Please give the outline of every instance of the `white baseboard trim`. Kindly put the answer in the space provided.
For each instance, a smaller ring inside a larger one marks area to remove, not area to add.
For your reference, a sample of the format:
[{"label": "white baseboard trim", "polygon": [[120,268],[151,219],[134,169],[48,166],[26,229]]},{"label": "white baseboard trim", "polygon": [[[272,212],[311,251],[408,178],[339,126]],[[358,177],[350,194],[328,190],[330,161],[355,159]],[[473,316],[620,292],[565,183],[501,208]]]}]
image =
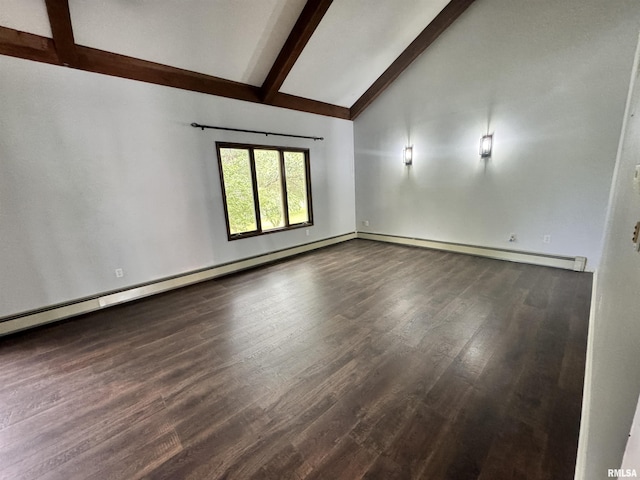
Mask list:
[{"label": "white baseboard trim", "polygon": [[346,241],[356,238],[356,232],[347,234],[238,261],[166,279],[116,292],[106,293],[92,298],[84,299],[32,312],[27,312],[0,320],[0,336],[12,333],[94,311],[110,306],[130,301],[208,280],[247,269]]},{"label": "white baseboard trim", "polygon": [[116,292],[112,292],[31,312],[11,316],[0,320],[0,336],[1,336],[105,308],[111,306],[208,280],[314,250],[357,238],[455,252],[516,262],[546,266],[584,272],[586,261],[585,257],[558,257],[532,253],[503,250],[467,245],[404,237],[362,232],[355,232],[250,258],[166,279]]},{"label": "white baseboard trim", "polygon": [[585,369],[580,427],[574,480],[582,480],[586,478],[587,451],[590,428],[591,400],[593,367],[595,324],[595,318],[597,314],[598,292],[597,293],[598,277],[598,271],[596,270],[593,275],[588,331],[587,347]]},{"label": "white baseboard trim", "polygon": [[586,264],[586,257],[568,257],[552,256],[543,254],[499,249],[421,239],[389,235],[361,232],[357,232],[357,238],[427,248],[466,254],[497,259],[529,264],[552,267],[576,271],[584,271]]}]

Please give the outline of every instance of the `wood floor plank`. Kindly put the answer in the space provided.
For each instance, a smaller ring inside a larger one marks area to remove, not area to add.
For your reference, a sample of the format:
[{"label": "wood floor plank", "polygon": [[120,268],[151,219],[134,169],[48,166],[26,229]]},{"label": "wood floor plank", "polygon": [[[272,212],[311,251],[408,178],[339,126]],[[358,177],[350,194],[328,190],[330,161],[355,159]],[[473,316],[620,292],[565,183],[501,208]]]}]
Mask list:
[{"label": "wood floor plank", "polygon": [[391,459],[400,468],[403,478],[420,478],[433,454],[437,449],[441,438],[447,428],[447,420],[437,412],[423,405],[419,404],[398,435],[383,454]]},{"label": "wood floor plank", "polygon": [[325,459],[321,465],[315,468],[307,475],[304,478],[311,480],[323,480],[329,478],[359,479],[363,477],[369,469],[375,460],[377,455],[373,452],[360,446],[348,436],[344,436],[329,455]]},{"label": "wood floor plank", "polygon": [[507,417],[495,440],[492,444],[489,459],[483,466],[479,480],[486,480],[537,479],[543,478],[542,465],[543,453],[546,448],[547,435],[536,430],[522,422],[511,417]]},{"label": "wood floor plank", "polygon": [[556,479],[573,477],[579,428],[592,275],[364,240],[354,240],[271,264],[0,339],[0,479],[44,479],[338,479]]}]

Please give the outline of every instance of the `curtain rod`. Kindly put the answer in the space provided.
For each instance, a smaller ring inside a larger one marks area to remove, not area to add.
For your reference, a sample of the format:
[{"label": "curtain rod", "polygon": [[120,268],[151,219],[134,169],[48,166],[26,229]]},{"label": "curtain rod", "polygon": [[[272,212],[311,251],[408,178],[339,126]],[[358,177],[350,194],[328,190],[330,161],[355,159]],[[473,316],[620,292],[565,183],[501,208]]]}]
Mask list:
[{"label": "curtain rod", "polygon": [[249,133],[262,134],[266,135],[289,137],[306,139],[319,140],[325,140],[321,137],[308,136],[289,134],[270,132],[241,129],[222,127],[216,126],[202,125],[194,122],[190,125],[195,128],[206,129],[213,129],[229,131]]}]

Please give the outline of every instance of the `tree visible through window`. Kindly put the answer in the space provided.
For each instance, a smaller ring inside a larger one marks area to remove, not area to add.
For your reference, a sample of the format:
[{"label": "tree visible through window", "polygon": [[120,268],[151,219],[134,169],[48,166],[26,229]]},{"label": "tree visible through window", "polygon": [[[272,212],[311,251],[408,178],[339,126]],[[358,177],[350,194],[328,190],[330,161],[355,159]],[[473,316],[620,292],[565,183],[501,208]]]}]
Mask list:
[{"label": "tree visible through window", "polygon": [[279,147],[268,147],[223,143],[216,143],[219,163],[229,239],[233,239],[288,229],[311,225],[312,219],[309,171],[309,150]]}]

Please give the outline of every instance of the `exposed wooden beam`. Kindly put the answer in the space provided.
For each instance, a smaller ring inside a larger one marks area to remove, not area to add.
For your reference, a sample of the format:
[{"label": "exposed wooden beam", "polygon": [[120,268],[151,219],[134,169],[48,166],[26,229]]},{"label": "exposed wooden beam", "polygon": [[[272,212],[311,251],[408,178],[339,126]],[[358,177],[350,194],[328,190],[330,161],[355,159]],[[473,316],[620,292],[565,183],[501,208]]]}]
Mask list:
[{"label": "exposed wooden beam", "polygon": [[287,76],[331,4],[333,0],[308,0],[291,32],[266,78],[261,88],[262,98],[267,103],[271,102],[284,82]]},{"label": "exposed wooden beam", "polygon": [[0,26],[0,54],[52,64],[58,64],[58,58],[56,54],[54,45],[52,40],[48,38]]},{"label": "exposed wooden beam", "polygon": [[[77,57],[75,65],[69,65],[81,70],[203,93],[262,104],[264,104],[258,87],[139,59],[82,46],[76,44],[75,48]],[[51,64],[60,64],[53,41],[49,38],[18,31],[0,26],[0,54]],[[272,100],[271,105],[288,109],[344,119],[349,119],[350,109],[299,97],[277,93]]]},{"label": "exposed wooden beam", "polygon": [[259,89],[256,87],[174,67],[78,45],[77,49],[78,53],[78,68],[87,71],[97,73],[192,91],[253,102],[259,102]]},{"label": "exposed wooden beam", "polygon": [[423,52],[469,7],[475,0],[452,0],[432,21],[371,86],[353,105],[350,110],[350,117],[352,120],[356,118]]},{"label": "exposed wooden beam", "polygon": [[46,5],[56,51],[61,64],[68,66],[75,66],[77,62],[77,55],[70,14],[68,0],[45,0]]},{"label": "exposed wooden beam", "polygon": [[282,93],[276,93],[269,105],[295,110],[343,119],[350,119],[350,112],[349,108],[344,107],[305,98]]}]

